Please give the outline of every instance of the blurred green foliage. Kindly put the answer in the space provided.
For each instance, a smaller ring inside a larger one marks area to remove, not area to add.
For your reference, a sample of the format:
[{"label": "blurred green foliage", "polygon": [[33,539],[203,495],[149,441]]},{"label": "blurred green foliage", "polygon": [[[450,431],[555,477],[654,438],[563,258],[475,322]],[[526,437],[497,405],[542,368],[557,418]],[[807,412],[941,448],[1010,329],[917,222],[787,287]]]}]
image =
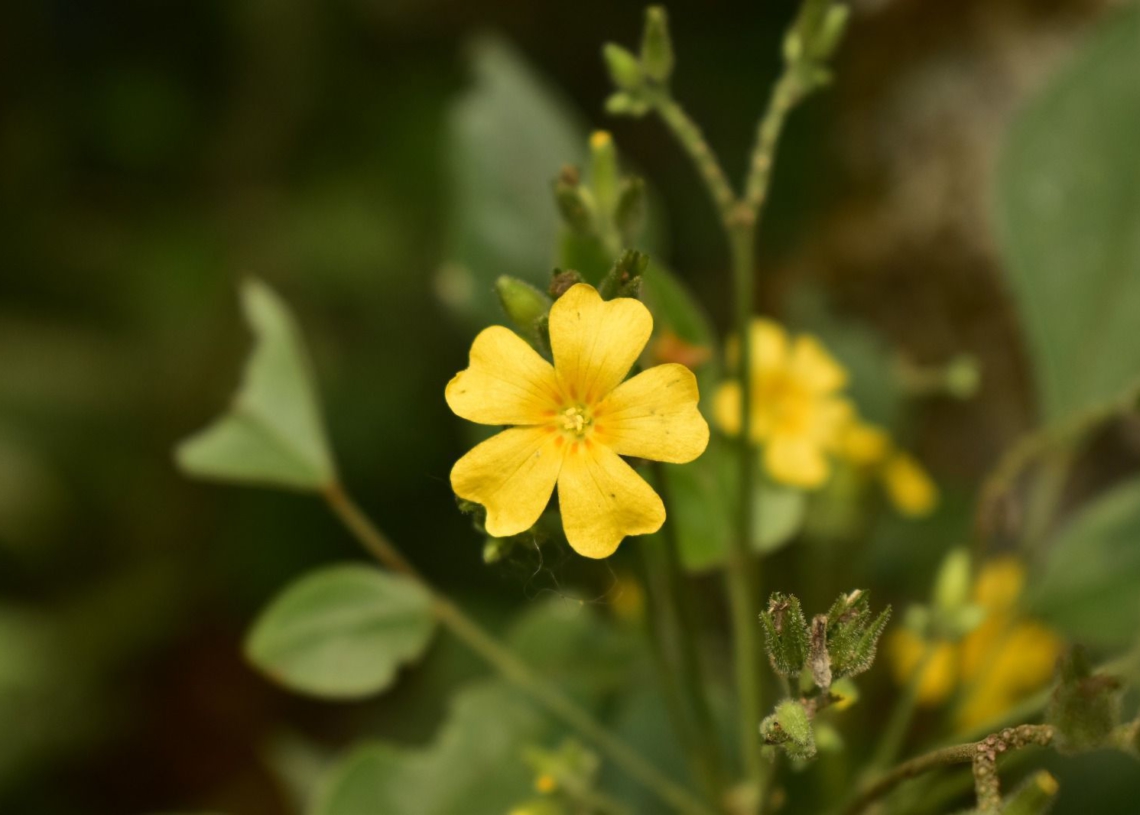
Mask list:
[{"label": "blurred green foliage", "polygon": [[[224,407],[249,340],[233,296],[246,275],[264,276],[287,297],[304,325],[342,474],[412,559],[492,623],[525,605],[511,642],[593,705],[664,768],[684,773],[649,667],[633,636],[576,599],[533,602],[570,584],[611,605],[614,575],[557,559],[514,559],[495,570],[478,569],[480,541],[454,507],[446,473],[467,440],[443,404],[442,386],[461,365],[470,329],[499,318],[491,283],[504,272],[542,283],[556,259],[558,224],[548,185],[563,164],[583,160],[587,119],[599,126],[606,81],[595,44],[633,30],[640,11],[598,2],[535,7],[290,0],[286,3],[24,4],[5,9],[0,34],[0,242],[0,812],[97,815],[179,807],[270,815],[297,811],[304,780],[318,776],[330,751],[362,735],[384,740],[356,755],[382,764],[398,786],[452,770],[447,744],[494,718],[502,790],[484,790],[495,806],[531,792],[525,763],[504,757],[534,734],[557,735],[494,682],[452,644],[440,641],[401,687],[379,701],[334,708],[281,694],[240,661],[242,633],[265,601],[307,568],[358,555],[316,504],[293,496],[188,484],[173,471],[168,449]],[[1136,105],[1135,8],[1106,30],[1017,122],[999,178],[1002,232],[1049,420],[1119,394],[1139,364],[1128,318],[1136,313]],[[678,87],[734,168],[741,165],[792,4],[675,5],[683,24]],[[657,262],[682,270],[699,300],[695,310],[664,272],[646,298],[689,342],[714,342],[705,309],[723,318],[722,252],[702,192],[674,148],[652,124],[616,124],[619,148],[659,186],[649,241]],[[917,525],[883,514],[854,532],[841,521],[797,561],[786,548],[770,558],[768,582],[824,595],[864,579],[901,597],[922,597],[944,550],[968,538],[970,504],[952,488],[938,516]],[[1058,538],[1040,606],[1066,631],[1116,644],[1135,631],[1132,485],[1086,508]],[[815,285],[796,279],[783,305],[790,323],[820,333],[853,372],[863,415],[908,432],[884,342],[872,329],[835,316]],[[764,237],[778,265],[824,194],[837,195],[820,134],[831,104],[823,100],[792,125]],[[1125,771],[1078,763],[1055,769],[1063,784],[1092,791],[1057,812],[1131,812]],[[699,507],[725,496],[717,477],[691,469],[680,477],[678,521],[708,552],[687,549],[690,565],[715,561],[718,530],[700,539]],[[807,802],[836,765],[824,763],[790,779],[790,794]],[[602,784],[651,813],[641,792],[603,765]],[[881,688],[853,711],[853,733],[881,719]],[[466,64],[459,56],[477,23],[506,31],[472,40]],[[811,584],[823,569],[843,577],[843,586]],[[703,582],[698,610],[716,620]],[[865,553],[844,546],[856,535],[871,540]],[[440,808],[465,792],[440,788]],[[536,79],[528,60],[554,76]]]}]

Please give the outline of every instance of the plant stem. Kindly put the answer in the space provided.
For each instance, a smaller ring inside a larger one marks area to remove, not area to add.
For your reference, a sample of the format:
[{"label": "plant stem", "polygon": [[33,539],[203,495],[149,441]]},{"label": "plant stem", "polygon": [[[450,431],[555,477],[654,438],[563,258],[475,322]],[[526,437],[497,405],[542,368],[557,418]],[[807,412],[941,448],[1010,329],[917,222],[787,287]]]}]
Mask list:
[{"label": "plant stem", "polygon": [[934,654],[936,645],[928,641],[903,693],[895,704],[874,754],[865,771],[867,776],[880,773],[894,763],[903,745],[916,709],[922,680]]},{"label": "plant stem", "polygon": [[687,790],[670,779],[625,742],[602,725],[586,710],[546,680],[507,647],[462,611],[459,607],[429,584],[361,510],[338,484],[324,490],[324,498],[331,509],[369,553],[382,564],[417,581],[431,594],[436,618],[458,638],[485,660],[503,676],[547,710],[593,743],[597,749],[622,770],[677,811],[694,815],[711,815],[710,810]]},{"label": "plant stem", "polygon": [[650,96],[651,104],[693,162],[701,177],[723,222],[728,223],[731,219],[737,203],[737,198],[715,154],[705,139],[700,129],[679,104],[664,90]]},{"label": "plant stem", "polygon": [[646,626],[669,717],[676,735],[684,746],[692,771],[710,794],[710,800],[715,800],[716,792],[711,786],[711,778],[706,769],[707,765],[700,754],[696,729],[683,700],[677,677],[677,634],[670,607],[670,593],[662,555],[655,540],[647,540],[638,547],[644,565],[648,610]]},{"label": "plant stem", "polygon": [[842,810],[844,815],[858,815],[905,780],[939,768],[964,763],[973,763],[976,770],[984,766],[988,772],[976,774],[976,784],[983,799],[979,803],[988,804],[996,790],[996,776],[992,766],[997,754],[1010,750],[1032,745],[1046,746],[1052,742],[1054,731],[1050,725],[1022,725],[1016,728],[1009,728],[980,741],[945,747],[902,763],[866,787]]},{"label": "plant stem", "polygon": [[735,222],[726,225],[730,239],[736,311],[734,321],[740,349],[741,417],[738,444],[738,494],[736,528],[732,536],[726,574],[732,612],[737,684],[741,709],[741,745],[747,776],[756,788],[757,800],[762,801],[766,770],[758,728],[762,716],[759,633],[758,586],[752,550],[754,477],[757,452],[751,443],[752,398],[752,356],[749,338],[754,291],[753,264],[754,221],[746,209],[738,208]]},{"label": "plant stem", "polygon": [[[661,547],[658,551],[651,540],[645,545],[652,550],[650,554],[662,574],[667,607],[664,611],[674,641],[680,666],[679,676],[695,723],[695,744],[702,772],[714,800],[718,799],[725,782],[721,754],[715,724],[707,698],[705,677],[700,652],[696,610],[685,584],[675,526],[667,524],[659,537]],[[652,464],[656,484],[666,505],[672,506],[671,494],[664,466],[659,461]]]},{"label": "plant stem", "polygon": [[751,159],[744,200],[753,217],[758,221],[766,202],[776,150],[788,114],[803,97],[804,93],[796,69],[786,67],[773,89],[767,110],[758,125],[756,142]]}]

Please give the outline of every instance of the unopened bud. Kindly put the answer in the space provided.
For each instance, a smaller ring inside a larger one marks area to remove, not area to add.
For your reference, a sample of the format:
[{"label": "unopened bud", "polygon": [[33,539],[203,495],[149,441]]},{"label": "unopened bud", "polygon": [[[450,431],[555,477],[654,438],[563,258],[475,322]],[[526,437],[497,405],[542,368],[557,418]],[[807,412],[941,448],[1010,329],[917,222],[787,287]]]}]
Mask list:
[{"label": "unopened bud", "polygon": [[565,168],[553,185],[553,190],[556,203],[564,221],[570,229],[578,233],[589,233],[594,229],[593,206],[584,194],[581,186],[568,180]]},{"label": "unopened bud", "polygon": [[945,369],[945,387],[948,394],[956,399],[965,400],[973,397],[977,392],[981,382],[981,372],[976,358],[968,354],[962,354],[953,358]]},{"label": "unopened bud", "polygon": [[943,560],[936,578],[934,590],[934,607],[940,613],[953,613],[969,602],[971,577],[971,560],[969,551],[962,546],[950,551]]},{"label": "unopened bud", "polygon": [[812,42],[811,51],[813,59],[823,63],[830,60],[842,39],[851,13],[849,7],[843,4],[835,3],[828,8]]},{"label": "unopened bud", "polygon": [[611,299],[622,296],[629,297],[635,297],[639,295],[641,278],[648,266],[649,259],[647,254],[633,250],[627,250],[620,257],[601,282],[598,289],[603,299]]},{"label": "unopened bud", "polygon": [[551,298],[555,300],[559,298],[575,285],[584,282],[581,274],[574,270],[564,270],[556,269],[553,274],[548,291]]},{"label": "unopened bud", "polygon": [[623,90],[634,91],[641,89],[644,84],[645,76],[641,63],[635,55],[623,47],[613,43],[608,43],[603,46],[603,57],[611,78],[616,87]]},{"label": "unopened bud", "polygon": [[649,103],[634,93],[620,91],[610,95],[606,100],[605,105],[606,112],[612,115],[638,117],[645,115],[650,109]]},{"label": "unopened bud", "polygon": [[614,215],[614,223],[626,247],[636,244],[644,225],[646,212],[645,191],[645,183],[640,177],[628,177],[621,183]]},{"label": "unopened bud", "polygon": [[674,53],[669,30],[666,10],[660,6],[650,6],[646,10],[641,52],[641,63],[645,73],[651,79],[658,82],[666,82],[672,74],[674,64]]},{"label": "unopened bud", "polygon": [[611,133],[600,130],[592,134],[589,141],[591,160],[590,182],[599,211],[608,215],[612,213],[617,200],[618,178],[618,169],[616,149]]},{"label": "unopened bud", "polygon": [[529,283],[519,279],[504,275],[496,280],[495,289],[504,311],[519,330],[531,336],[535,333],[537,321],[550,310],[551,299]]}]

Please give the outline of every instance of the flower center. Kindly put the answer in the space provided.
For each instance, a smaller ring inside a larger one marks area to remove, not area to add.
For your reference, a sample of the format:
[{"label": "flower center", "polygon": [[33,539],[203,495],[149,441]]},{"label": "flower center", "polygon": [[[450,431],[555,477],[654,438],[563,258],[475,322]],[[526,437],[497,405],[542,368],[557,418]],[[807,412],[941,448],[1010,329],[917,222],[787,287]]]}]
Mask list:
[{"label": "flower center", "polygon": [[584,438],[589,431],[593,423],[593,418],[583,405],[573,405],[565,408],[559,412],[556,419],[558,427],[567,435],[577,438]]}]

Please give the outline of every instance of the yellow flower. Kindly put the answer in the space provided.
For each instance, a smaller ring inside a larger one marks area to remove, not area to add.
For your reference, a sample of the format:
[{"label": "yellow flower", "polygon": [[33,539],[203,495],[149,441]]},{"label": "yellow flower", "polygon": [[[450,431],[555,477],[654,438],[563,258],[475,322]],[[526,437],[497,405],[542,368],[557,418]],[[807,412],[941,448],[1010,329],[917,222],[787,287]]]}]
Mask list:
[{"label": "yellow flower", "polygon": [[853,416],[841,434],[839,453],[857,467],[874,472],[882,480],[887,496],[898,511],[906,516],[918,517],[929,514],[937,505],[939,496],[937,486],[918,462],[910,455],[896,449],[886,431],[874,425],[866,423]]},{"label": "yellow flower", "polygon": [[451,470],[451,483],[456,495],[486,507],[486,531],[499,538],[525,532],[539,519],[556,485],[567,542],[582,556],[601,559],[612,554],[625,536],[655,533],[665,521],[665,508],[655,492],[620,456],[628,456],[681,464],[697,458],[707,447],[709,428],[697,408],[698,392],[695,375],[681,364],[661,364],[622,382],[650,337],[653,317],[641,302],[626,297],[604,302],[592,286],[577,283],[555,302],[548,317],[553,366],[510,330],[496,325],[481,331],[471,347],[469,367],[455,376],[446,388],[446,401],[456,414],[475,423],[513,426],[470,450]]},{"label": "yellow flower", "polygon": [[896,681],[907,684],[923,660],[927,660],[919,686],[919,703],[930,706],[942,703],[956,691],[961,694],[954,718],[958,729],[967,729],[993,720],[1022,698],[1046,684],[1052,676],[1056,660],[1064,645],[1052,631],[1038,623],[1018,617],[1016,603],[1024,583],[1024,569],[1014,557],[1003,557],[991,561],[984,566],[974,585],[973,600],[988,612],[985,621],[958,643],[939,641],[927,643],[911,631],[895,631],[888,642],[888,651]]},{"label": "yellow flower", "polygon": [[899,512],[911,516],[921,516],[929,514],[936,505],[938,498],[937,488],[929,476],[913,457],[903,452],[895,452],[883,467],[882,476],[888,497]]},{"label": "yellow flower", "polygon": [[[853,414],[852,404],[839,394],[847,381],[847,373],[814,337],[805,334],[791,339],[781,326],[770,320],[755,317],[750,327],[751,365],[751,442],[764,446],[764,466],[775,480],[798,487],[813,488],[822,485],[831,473],[828,453],[836,450],[843,429]],[[714,413],[719,426],[730,435],[740,434],[742,392],[740,382],[733,380],[722,384],[714,399]]]}]

